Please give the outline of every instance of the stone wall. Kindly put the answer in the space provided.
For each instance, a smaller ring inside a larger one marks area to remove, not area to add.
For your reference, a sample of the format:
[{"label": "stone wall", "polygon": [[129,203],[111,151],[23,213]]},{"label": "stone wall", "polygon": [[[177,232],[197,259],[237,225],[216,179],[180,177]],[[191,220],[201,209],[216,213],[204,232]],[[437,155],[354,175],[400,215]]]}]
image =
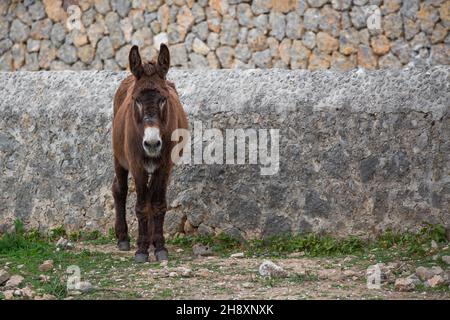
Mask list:
[{"label": "stone wall", "polygon": [[450,64],[450,39],[448,33],[450,26],[450,1],[442,0],[208,0],[193,1],[189,0],[22,0],[0,0],[0,70],[31,70],[92,69],[125,70],[128,64],[127,58],[131,44],[139,45],[147,59],[153,57],[161,42],[168,42],[173,56],[172,65],[184,68],[255,68],[326,69],[330,68],[345,70],[360,67],[369,69],[386,68],[398,68],[410,64]]},{"label": "stone wall", "polygon": [[[240,237],[268,236],[276,233],[313,231],[342,235],[355,234],[372,235],[387,228],[396,230],[415,229],[424,222],[448,224],[450,220],[450,97],[449,82],[450,66],[438,66],[426,69],[413,69],[368,71],[358,70],[342,73],[332,71],[312,72],[301,70],[172,70],[168,75],[176,84],[193,129],[194,121],[202,121],[204,128],[217,128],[222,132],[230,128],[279,129],[279,171],[273,175],[261,175],[259,164],[226,165],[222,164],[178,165],[173,175],[168,197],[170,208],[164,225],[168,233],[196,230],[201,233],[225,232]],[[80,72],[63,71],[59,72],[22,72],[0,73],[0,216],[0,225],[10,225],[18,217],[28,226],[44,230],[64,225],[67,230],[92,229],[106,230],[113,225],[113,204],[110,190],[113,174],[110,140],[111,130],[112,99],[119,82],[126,76],[125,72],[91,71]],[[127,214],[132,227],[136,225],[133,211],[134,193],[131,187]]]}]

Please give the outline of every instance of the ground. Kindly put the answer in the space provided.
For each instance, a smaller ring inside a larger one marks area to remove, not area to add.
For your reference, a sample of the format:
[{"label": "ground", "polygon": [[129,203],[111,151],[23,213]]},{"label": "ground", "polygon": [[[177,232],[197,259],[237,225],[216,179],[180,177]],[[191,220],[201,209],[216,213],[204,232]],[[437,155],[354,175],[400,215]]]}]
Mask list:
[{"label": "ground", "polygon": [[[169,242],[170,262],[166,265],[153,261],[139,265],[133,261],[134,251],[124,252],[117,251],[113,238],[74,241],[72,250],[56,247],[56,238],[44,240],[28,236],[21,240],[3,237],[0,241],[0,270],[6,271],[11,275],[19,274],[25,278],[18,288],[28,287],[32,289],[34,298],[57,299],[450,299],[449,282],[430,288],[423,282],[407,293],[399,291],[394,286],[395,280],[414,274],[417,266],[440,267],[444,278],[450,273],[449,265],[441,258],[450,255],[447,239],[437,242],[426,237],[427,244],[414,238],[403,236],[395,239],[396,243],[388,242],[388,249],[381,245],[387,241],[387,237],[373,245],[351,247],[352,254],[335,253],[356,241],[341,242],[329,253],[321,255],[322,245],[331,248],[329,239],[313,243],[318,252],[311,249],[311,240],[301,240],[307,251],[289,250],[280,241],[268,245],[261,242],[253,246],[243,246],[234,242],[193,237]],[[67,268],[72,265],[79,266],[81,273],[81,281],[88,281],[93,287],[85,292],[67,291]],[[367,289],[367,267],[383,262],[385,275],[380,289]],[[262,277],[259,273],[259,266],[267,258],[288,271],[286,277]],[[214,250],[211,256],[196,256],[192,249],[192,243],[208,242]],[[49,270],[39,269],[43,262],[50,259],[54,262]],[[6,288],[0,286],[0,299],[6,297]],[[242,251],[243,257],[235,258],[230,255]],[[23,299],[24,293],[16,293],[14,299]]]}]

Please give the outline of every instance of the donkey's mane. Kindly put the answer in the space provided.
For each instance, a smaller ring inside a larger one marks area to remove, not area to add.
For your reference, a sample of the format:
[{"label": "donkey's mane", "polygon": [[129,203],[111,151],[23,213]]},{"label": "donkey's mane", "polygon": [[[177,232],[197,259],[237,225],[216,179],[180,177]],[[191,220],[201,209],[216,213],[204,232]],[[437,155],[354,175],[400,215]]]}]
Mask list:
[{"label": "donkey's mane", "polygon": [[144,73],[148,76],[150,76],[156,73],[157,72],[156,67],[156,63],[153,61],[147,61],[149,62],[144,62],[143,65]]}]

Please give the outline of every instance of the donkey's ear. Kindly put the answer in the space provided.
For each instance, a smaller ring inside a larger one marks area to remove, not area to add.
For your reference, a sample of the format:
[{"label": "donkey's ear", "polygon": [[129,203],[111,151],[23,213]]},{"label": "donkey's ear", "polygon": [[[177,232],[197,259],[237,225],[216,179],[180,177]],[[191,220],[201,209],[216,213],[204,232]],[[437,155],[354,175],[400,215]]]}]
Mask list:
[{"label": "donkey's ear", "polygon": [[157,62],[159,74],[164,78],[165,78],[170,66],[170,55],[168,47],[163,43],[161,43],[160,47],[160,51],[159,53]]},{"label": "donkey's ear", "polygon": [[139,51],[138,46],[134,45],[131,49],[129,55],[129,61],[130,69],[133,75],[138,79],[142,76],[144,70],[143,69],[141,57]]}]

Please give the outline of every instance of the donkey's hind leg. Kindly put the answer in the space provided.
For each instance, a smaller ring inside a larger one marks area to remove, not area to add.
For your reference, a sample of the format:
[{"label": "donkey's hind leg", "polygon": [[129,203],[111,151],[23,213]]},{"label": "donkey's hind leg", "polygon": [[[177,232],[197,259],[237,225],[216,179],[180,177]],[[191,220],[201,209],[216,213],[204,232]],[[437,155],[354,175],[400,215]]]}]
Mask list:
[{"label": "donkey's hind leg", "polygon": [[128,229],[126,219],[126,201],[128,189],[128,170],[124,169],[118,162],[117,159],[114,159],[115,169],[115,174],[116,174],[112,188],[113,198],[114,196],[115,212],[115,231],[116,237],[118,241],[117,245],[119,250],[124,251],[130,250],[130,244],[128,234]]}]

